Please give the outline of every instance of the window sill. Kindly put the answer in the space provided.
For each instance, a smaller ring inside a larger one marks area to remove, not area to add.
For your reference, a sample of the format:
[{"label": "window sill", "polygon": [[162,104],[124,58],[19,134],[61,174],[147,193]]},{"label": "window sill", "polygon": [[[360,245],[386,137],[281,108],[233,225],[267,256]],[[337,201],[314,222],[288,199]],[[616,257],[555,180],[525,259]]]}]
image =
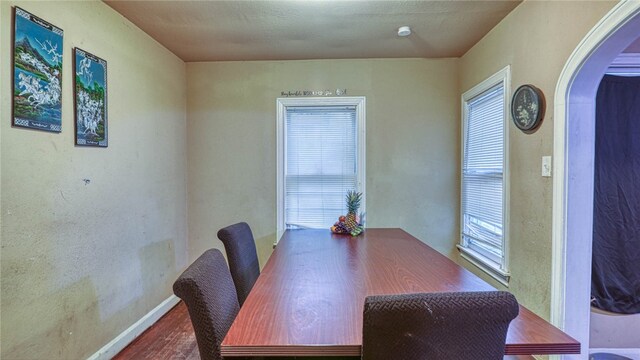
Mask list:
[{"label": "window sill", "polygon": [[460,256],[478,268],[486,273],[493,278],[506,287],[509,287],[510,273],[504,271],[493,265],[488,263],[476,252],[470,249],[464,247],[458,244],[457,247],[460,252]]}]

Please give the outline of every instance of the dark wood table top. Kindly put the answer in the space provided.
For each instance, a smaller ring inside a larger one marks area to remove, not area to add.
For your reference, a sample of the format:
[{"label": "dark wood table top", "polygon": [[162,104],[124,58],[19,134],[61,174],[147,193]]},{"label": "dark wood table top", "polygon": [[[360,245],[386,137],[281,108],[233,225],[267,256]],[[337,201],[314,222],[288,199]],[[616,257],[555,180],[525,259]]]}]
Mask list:
[{"label": "dark wood table top", "polygon": [[[364,298],[370,295],[424,292],[487,291],[496,290],[478,277],[401,229],[368,229],[358,237],[331,234],[328,230],[306,230],[286,231],[267,263],[222,344],[222,356],[359,356],[361,352]],[[579,343],[521,305],[519,316],[511,323],[507,337],[506,355],[580,353]]]}]

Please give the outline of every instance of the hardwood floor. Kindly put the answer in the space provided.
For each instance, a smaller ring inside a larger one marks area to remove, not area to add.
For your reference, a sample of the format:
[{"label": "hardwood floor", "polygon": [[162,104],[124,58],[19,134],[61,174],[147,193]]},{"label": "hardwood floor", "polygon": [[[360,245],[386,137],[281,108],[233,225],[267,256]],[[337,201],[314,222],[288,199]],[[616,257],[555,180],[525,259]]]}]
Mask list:
[{"label": "hardwood floor", "polygon": [[181,301],[155,324],[146,331],[113,358],[114,360],[143,359],[167,359],[198,360],[200,359],[195,336],[185,304]]},{"label": "hardwood floor", "polygon": [[[187,309],[182,301],[156,323],[141,335],[112,359],[117,360],[160,359],[193,360],[199,360],[200,358],[194,332],[190,320]],[[535,358],[528,356],[507,356],[504,360],[528,360]],[[329,359],[336,360],[336,358],[326,358]]]}]

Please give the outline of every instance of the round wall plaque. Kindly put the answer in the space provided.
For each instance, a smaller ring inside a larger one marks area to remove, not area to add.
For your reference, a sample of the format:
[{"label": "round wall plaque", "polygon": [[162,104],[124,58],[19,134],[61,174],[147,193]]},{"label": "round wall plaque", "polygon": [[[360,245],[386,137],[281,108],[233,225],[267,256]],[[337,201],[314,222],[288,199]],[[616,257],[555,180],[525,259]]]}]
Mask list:
[{"label": "round wall plaque", "polygon": [[541,90],[530,84],[526,84],[519,87],[514,93],[511,104],[511,113],[514,124],[521,130],[526,133],[533,133],[540,125],[544,117],[545,111],[545,100],[544,95]]}]

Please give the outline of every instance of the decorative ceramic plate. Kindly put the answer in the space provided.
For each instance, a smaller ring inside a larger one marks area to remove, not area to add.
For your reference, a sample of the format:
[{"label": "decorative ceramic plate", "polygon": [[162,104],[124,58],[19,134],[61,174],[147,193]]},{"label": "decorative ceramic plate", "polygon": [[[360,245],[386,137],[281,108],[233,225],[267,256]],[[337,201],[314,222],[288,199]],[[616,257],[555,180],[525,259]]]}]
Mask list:
[{"label": "decorative ceramic plate", "polygon": [[544,95],[541,90],[532,85],[527,84],[519,87],[514,93],[511,104],[511,113],[514,124],[521,130],[526,133],[533,133],[540,125],[544,116],[545,110],[545,102]]}]

